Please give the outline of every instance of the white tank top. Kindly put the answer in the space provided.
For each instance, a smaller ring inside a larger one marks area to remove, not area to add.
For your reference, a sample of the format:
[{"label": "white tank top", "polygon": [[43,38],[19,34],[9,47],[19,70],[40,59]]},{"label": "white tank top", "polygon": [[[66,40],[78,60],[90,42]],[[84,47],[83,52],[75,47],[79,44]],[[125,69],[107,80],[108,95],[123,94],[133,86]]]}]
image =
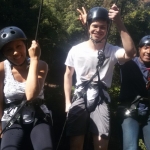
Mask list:
[{"label": "white tank top", "polygon": [[[25,96],[25,86],[26,82],[18,82],[18,81],[14,79],[11,69],[11,63],[7,60],[5,60],[4,63],[4,70],[5,74],[4,81],[4,99],[6,104],[10,104],[10,107],[5,109],[1,121],[9,121],[16,111],[17,111],[18,107],[13,104],[13,102],[20,101],[24,100]],[[21,114],[23,119],[23,123],[26,124],[30,123],[34,121],[34,117],[35,111],[33,107],[29,105],[24,107]],[[42,89],[38,97],[36,98],[39,98],[44,99],[43,88]],[[28,61],[30,61],[29,58]]]},{"label": "white tank top", "polygon": [[[25,86],[26,82],[18,82],[18,81],[14,79],[11,68],[11,63],[7,60],[5,60],[4,63],[4,70],[5,74],[4,81],[4,99],[6,104],[13,103],[11,102],[20,101],[18,100],[22,101],[25,97]],[[43,89],[42,89],[38,97],[39,98],[43,99],[44,98]]]}]

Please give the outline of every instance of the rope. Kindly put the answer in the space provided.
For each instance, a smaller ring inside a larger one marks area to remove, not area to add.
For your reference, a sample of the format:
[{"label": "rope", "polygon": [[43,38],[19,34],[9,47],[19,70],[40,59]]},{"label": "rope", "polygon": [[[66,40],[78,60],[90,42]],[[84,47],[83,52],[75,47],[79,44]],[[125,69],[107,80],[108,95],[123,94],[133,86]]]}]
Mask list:
[{"label": "rope", "polygon": [[69,110],[68,112],[63,126],[63,128],[59,139],[56,150],[58,150],[60,145],[63,134],[65,129],[68,117]]},{"label": "rope", "polygon": [[38,31],[40,19],[41,15],[41,11],[43,6],[43,0],[41,0],[41,2],[39,12],[38,21],[35,35],[35,40],[37,40]]}]

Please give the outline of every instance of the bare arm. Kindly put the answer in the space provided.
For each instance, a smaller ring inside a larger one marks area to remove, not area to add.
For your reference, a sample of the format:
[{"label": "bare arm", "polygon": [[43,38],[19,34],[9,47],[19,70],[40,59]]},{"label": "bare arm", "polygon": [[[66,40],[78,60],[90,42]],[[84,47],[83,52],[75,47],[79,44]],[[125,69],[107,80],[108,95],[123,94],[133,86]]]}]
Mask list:
[{"label": "bare arm", "polygon": [[65,94],[66,106],[66,110],[64,111],[68,112],[69,108],[71,105],[71,96],[72,82],[72,76],[74,72],[74,68],[67,66],[66,67],[66,71],[64,77],[64,90]]},{"label": "bare arm", "polygon": [[28,75],[27,77],[25,91],[27,100],[31,100],[36,98],[39,94],[44,85],[45,80],[47,73],[48,69],[48,65],[44,62],[40,60],[39,60],[41,52],[40,48],[39,47],[38,43],[37,43],[34,41],[32,41],[32,44],[30,48],[29,47],[30,64]]},{"label": "bare arm", "polygon": [[[2,62],[0,62],[0,120],[2,118],[3,112],[3,88],[4,84],[3,86],[4,80],[4,63]],[[2,129],[1,126],[1,121],[0,123],[0,133]]]},{"label": "bare arm", "polygon": [[120,34],[123,46],[125,50],[125,53],[119,53],[118,57],[117,55],[119,62],[124,62],[131,59],[136,56],[136,49],[133,41],[126,28],[123,22],[122,21],[120,14],[119,9],[115,4],[113,4],[109,11],[108,16],[109,14],[109,17],[116,25]]}]

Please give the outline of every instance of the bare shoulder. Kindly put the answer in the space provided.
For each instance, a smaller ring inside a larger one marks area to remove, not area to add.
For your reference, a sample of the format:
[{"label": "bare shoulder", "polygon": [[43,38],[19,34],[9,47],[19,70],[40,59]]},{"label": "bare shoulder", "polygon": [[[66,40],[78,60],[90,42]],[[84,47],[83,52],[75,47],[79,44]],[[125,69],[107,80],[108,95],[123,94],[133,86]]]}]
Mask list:
[{"label": "bare shoulder", "polygon": [[2,81],[4,78],[4,62],[0,62],[0,80]]},{"label": "bare shoulder", "polygon": [[0,72],[3,72],[4,70],[4,62],[2,62],[4,61],[0,62]]},{"label": "bare shoulder", "polygon": [[48,65],[45,61],[39,60],[39,68],[40,70],[44,70],[47,71],[48,69]]}]

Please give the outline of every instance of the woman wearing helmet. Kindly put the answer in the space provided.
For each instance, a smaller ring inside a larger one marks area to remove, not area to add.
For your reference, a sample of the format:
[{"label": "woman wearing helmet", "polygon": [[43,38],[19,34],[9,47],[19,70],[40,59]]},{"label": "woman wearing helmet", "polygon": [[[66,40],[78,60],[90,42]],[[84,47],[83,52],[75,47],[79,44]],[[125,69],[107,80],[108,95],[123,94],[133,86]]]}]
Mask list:
[{"label": "woman wearing helmet", "polygon": [[149,111],[150,111],[150,62],[150,35],[145,35],[140,41],[138,46],[139,48],[139,57],[136,57],[131,60],[120,66],[121,70],[121,86],[119,98],[119,102],[120,104],[118,108],[118,115],[123,134],[122,139],[123,137],[123,150],[137,150],[138,148],[140,131],[142,130],[142,133],[144,138],[144,142],[147,150],[150,150],[150,115]]},{"label": "woman wearing helmet", "polygon": [[[66,102],[66,112],[68,112],[67,127],[66,126],[67,136],[70,136],[70,144],[71,150],[83,150],[84,137],[88,126],[88,130],[92,133],[93,137],[94,149],[97,150],[107,150],[108,145],[109,133],[110,128],[109,125],[109,119],[110,121],[108,103],[110,102],[110,98],[107,90],[111,85],[112,78],[114,65],[118,62],[122,64],[130,59],[135,56],[136,52],[135,46],[121,19],[118,7],[114,3],[108,12],[104,7],[95,7],[90,10],[87,15],[87,25],[89,36],[89,40],[72,47],[68,54],[65,64],[66,64],[66,71],[64,77],[64,86]],[[115,23],[119,31],[121,37],[123,48],[107,43],[105,47],[106,37],[110,18]],[[98,79],[98,75],[87,85],[86,83],[92,78],[96,71],[97,65],[99,61],[97,55],[102,52],[105,59],[100,67],[100,69],[97,74],[100,76],[100,80]],[[74,96],[72,103],[71,102],[71,97],[72,77],[75,69],[77,81]],[[88,104],[92,102],[95,104],[91,111]]]},{"label": "woman wearing helmet", "polygon": [[[30,140],[34,149],[35,150],[47,149],[52,150],[52,143],[50,130],[50,126],[48,121],[44,119],[45,115],[50,113],[43,101],[44,96],[43,91],[44,82],[47,74],[48,67],[45,62],[40,60],[41,50],[37,42],[33,40],[31,46],[28,50],[29,58],[27,56],[27,40],[26,36],[23,31],[19,28],[14,26],[3,28],[0,32],[0,52],[1,56],[7,60],[0,62],[0,106],[1,128],[3,129],[14,114],[20,105],[23,100],[27,100],[26,105],[22,109],[20,116],[10,127],[5,130],[2,137],[1,146],[1,150],[13,150],[11,149],[18,150],[28,149],[26,142]],[[44,107],[47,112],[45,113],[40,107]]]}]

